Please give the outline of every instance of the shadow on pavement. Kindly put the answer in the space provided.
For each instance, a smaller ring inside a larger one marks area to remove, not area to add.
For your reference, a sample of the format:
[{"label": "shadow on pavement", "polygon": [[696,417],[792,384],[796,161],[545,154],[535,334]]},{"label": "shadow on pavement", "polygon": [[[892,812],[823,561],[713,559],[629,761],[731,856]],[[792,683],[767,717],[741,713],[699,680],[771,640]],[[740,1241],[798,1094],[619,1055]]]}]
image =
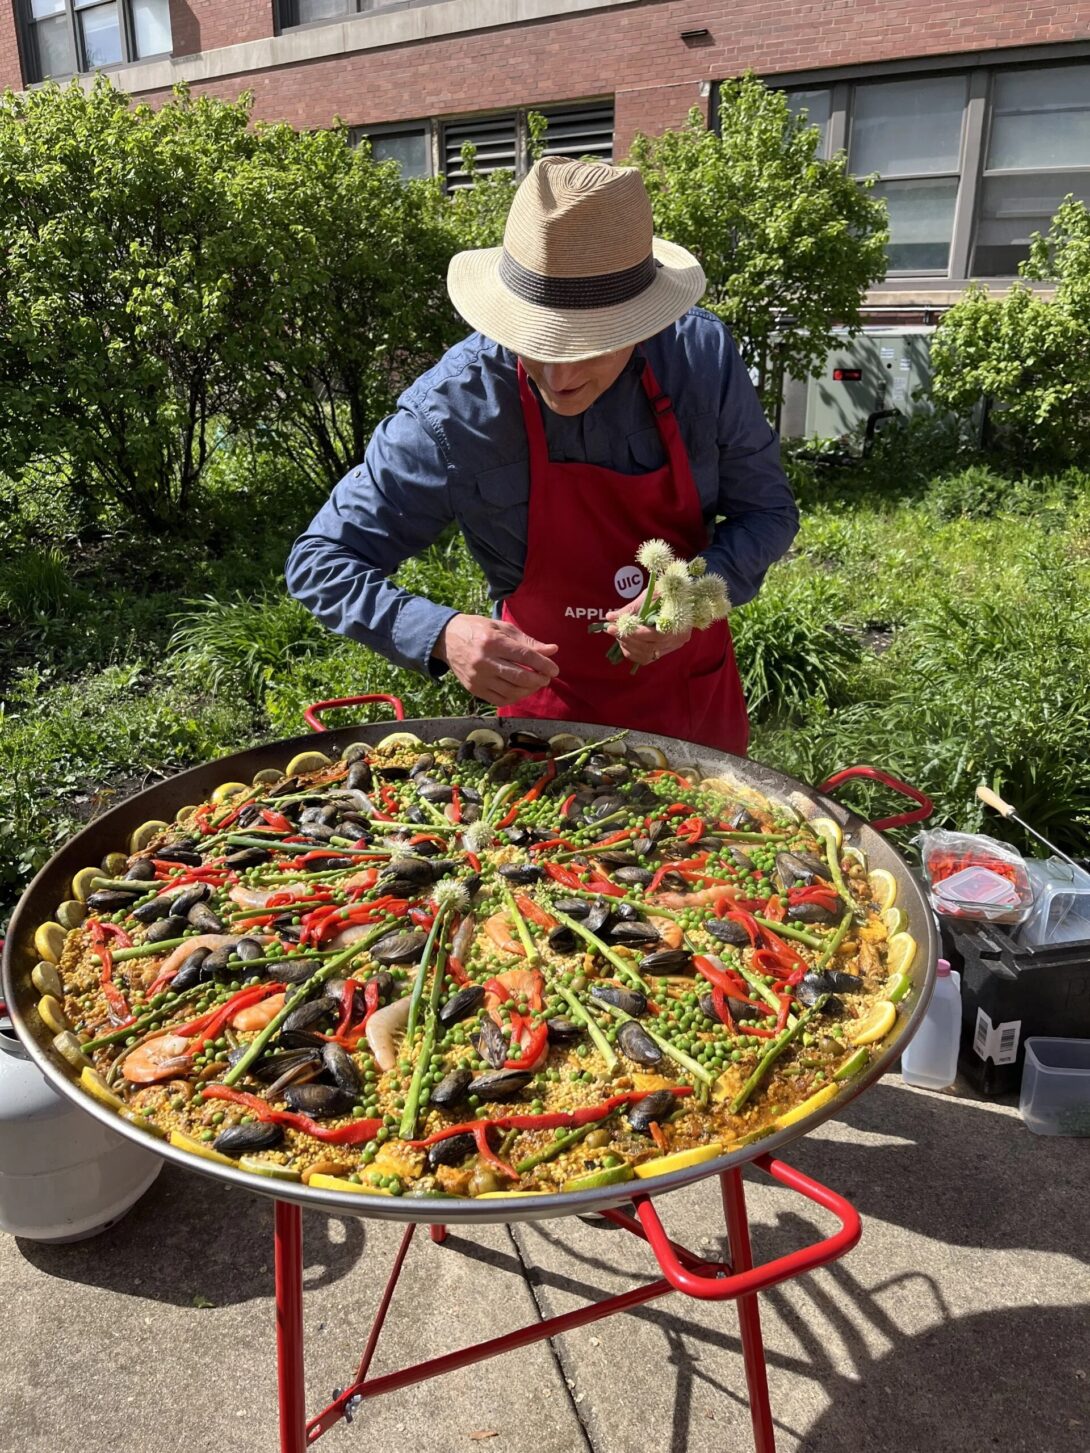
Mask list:
[{"label": "shadow on pavement", "polygon": [[[273,1199],[231,1189],[212,1180],[165,1165],[158,1179],[136,1206],[115,1227],[87,1241],[54,1246],[20,1238],[17,1243],[24,1258],[47,1275],[182,1307],[194,1304],[194,1298],[222,1307],[272,1295],[273,1287]],[[309,1215],[304,1220],[304,1291],[331,1285],[352,1270],[363,1252],[366,1234],[364,1221],[348,1217]]]}]

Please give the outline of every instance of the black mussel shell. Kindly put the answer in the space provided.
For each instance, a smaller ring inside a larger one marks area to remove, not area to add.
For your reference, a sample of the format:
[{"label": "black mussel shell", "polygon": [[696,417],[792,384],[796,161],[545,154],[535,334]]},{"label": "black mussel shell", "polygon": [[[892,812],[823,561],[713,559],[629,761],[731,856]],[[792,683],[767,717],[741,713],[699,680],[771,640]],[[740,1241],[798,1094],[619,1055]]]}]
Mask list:
[{"label": "black mussel shell", "polygon": [[614,900],[612,909],[615,919],[626,922],[640,921],[640,912],[636,905],[624,900]]},{"label": "black mussel shell", "polygon": [[422,857],[413,855],[391,859],[380,876],[380,880],[394,877],[426,886],[433,882],[436,876],[433,865]]},{"label": "black mussel shell", "polygon": [[653,873],[648,869],[634,865],[625,865],[617,868],[612,877],[620,884],[644,887],[648,886],[653,879]]},{"label": "black mussel shell", "polygon": [[458,1166],[475,1152],[476,1144],[473,1135],[465,1133],[448,1137],[434,1144],[428,1148],[426,1160],[429,1171],[435,1171],[441,1166]]},{"label": "black mussel shell", "polygon": [[613,815],[627,806],[626,799],[615,793],[607,793],[595,798],[585,810],[584,815],[586,821],[591,823]]},{"label": "black mussel shell", "polygon": [[350,1114],[355,1102],[355,1096],[338,1087],[317,1084],[290,1085],[283,1091],[283,1097],[292,1110],[317,1118],[331,1118]]},{"label": "black mussel shell", "polygon": [[441,1006],[438,1012],[438,1021],[447,1028],[472,1014],[484,1003],[485,993],[483,986],[478,984],[469,984],[460,989]]},{"label": "black mussel shell", "polygon": [[612,926],[609,940],[613,943],[643,947],[648,947],[660,941],[660,935],[652,925],[639,919],[627,921],[618,921]]},{"label": "black mussel shell", "polygon": [[[321,1051],[316,1045],[311,1047],[289,1048],[266,1052],[251,1068],[249,1073],[263,1084],[271,1085],[290,1070],[311,1066],[316,1067],[321,1064]],[[228,1055],[228,1064],[233,1065],[246,1051],[248,1046],[242,1045]]]},{"label": "black mussel shell", "polygon": [[463,1067],[457,1067],[446,1074],[432,1089],[429,1100],[430,1104],[444,1109],[453,1107],[464,1099],[468,1092],[473,1077],[471,1071]]},{"label": "black mussel shell", "polygon": [[475,758],[474,748],[475,744],[464,740],[456,752],[456,761],[461,762],[466,762]]},{"label": "black mussel shell", "polygon": [[537,734],[521,729],[512,732],[508,739],[508,747],[533,752],[545,753],[549,751],[548,743]]},{"label": "black mussel shell", "polygon": [[186,886],[172,896],[170,900],[170,911],[177,916],[186,916],[193,907],[199,903],[206,901],[211,895],[211,889],[209,885],[199,883]]},{"label": "black mussel shell", "polygon": [[[754,1017],[756,1013],[752,1007],[731,996],[727,996],[726,1004],[732,1018],[737,1023],[750,1017]],[[712,994],[708,993],[701,996],[699,1005],[706,1018],[717,1024],[722,1023],[715,1008]]]},{"label": "black mussel shell", "polygon": [[227,1127],[216,1137],[211,1148],[218,1153],[236,1158],[244,1154],[273,1149],[283,1141],[283,1131],[280,1126],[273,1123],[256,1121],[246,1124],[240,1124]]},{"label": "black mussel shell", "polygon": [[580,941],[574,931],[567,924],[558,924],[549,931],[547,940],[550,948],[558,954],[567,955],[573,953],[577,950]]},{"label": "black mussel shell", "polygon": [[202,978],[202,968],[205,961],[209,956],[209,951],[205,946],[195,950],[184,960],[171,981],[170,988],[175,992],[181,992],[197,984]]},{"label": "black mussel shell", "polygon": [[507,864],[499,868],[499,875],[504,878],[507,882],[521,886],[526,886],[540,882],[543,876],[542,870],[534,864],[519,864]]},{"label": "black mussel shell", "polygon": [[87,908],[97,913],[113,913],[127,908],[139,897],[143,895],[143,889],[135,886],[131,891],[110,889],[100,889],[90,894],[86,900]]},{"label": "black mussel shell", "polygon": [[600,898],[591,903],[590,908],[583,921],[585,926],[590,932],[600,935],[605,929],[610,920],[612,911],[610,904],[605,900]]},{"label": "black mussel shell", "polygon": [[387,935],[374,944],[370,950],[371,957],[378,963],[386,965],[418,962],[427,941],[427,936],[424,932],[401,931]]},{"label": "black mussel shell", "polygon": [[782,888],[786,890],[797,883],[809,885],[818,880],[829,881],[829,866],[809,854],[800,854],[784,852],[775,855],[776,874]]},{"label": "black mussel shell", "polygon": [[187,912],[188,923],[202,933],[217,934],[225,932],[225,926],[222,920],[203,902],[197,902]]},{"label": "black mussel shell", "polygon": [[482,879],[480,874],[474,873],[460,880],[471,898],[475,897],[480,888]]},{"label": "black mussel shell", "polygon": [[[596,852],[592,844],[587,850],[588,855],[594,857],[611,868],[623,870],[636,866],[636,855],[631,852],[611,848]],[[620,878],[618,881],[627,881]],[[618,875],[614,873],[614,878]]]},{"label": "black mussel shell", "polygon": [[752,814],[746,808],[739,808],[726,819],[731,831],[754,831],[759,830],[759,824]]},{"label": "black mussel shell", "polygon": [[660,1063],[663,1058],[663,1051],[638,1023],[628,1020],[622,1025],[617,1037],[617,1044],[627,1058],[642,1065],[651,1066]]},{"label": "black mussel shell", "polygon": [[532,1073],[519,1070],[498,1070],[493,1073],[484,1073],[473,1079],[469,1087],[470,1094],[475,1094],[483,1101],[502,1101],[512,1098],[520,1093],[530,1085],[533,1079]]},{"label": "black mussel shell", "polygon": [[261,809],[254,803],[249,803],[242,808],[236,821],[238,827],[245,828],[261,822]]},{"label": "black mussel shell", "polygon": [[169,916],[171,912],[170,901],[168,897],[160,896],[132,910],[129,916],[141,923],[150,924]]},{"label": "black mussel shell", "polygon": [[591,906],[590,901],[580,898],[561,898],[556,900],[553,905],[556,911],[564,914],[569,917],[582,920],[588,916]]},{"label": "black mussel shell", "polygon": [[331,1041],[327,1042],[321,1053],[324,1070],[338,1088],[354,1098],[359,1095],[362,1088],[362,1082],[357,1066],[342,1046]]},{"label": "black mussel shell", "polygon": [[[813,972],[806,975],[797,986],[795,992],[798,1002],[806,1007],[811,1007],[822,994],[833,995],[836,987],[832,981],[831,976],[823,972]],[[843,1010],[840,1001],[831,997],[823,1007],[822,1013],[835,1015]]]},{"label": "black mussel shell", "polygon": [[585,1034],[584,1026],[562,1016],[557,1016],[547,1021],[548,1037],[550,1041],[557,1043],[565,1043],[577,1041]]},{"label": "black mussel shell", "polygon": [[429,752],[424,752],[416,758],[409,770],[410,779],[422,774],[429,772],[436,765],[436,760],[433,754]]},{"label": "black mussel shell", "polygon": [[127,880],[143,882],[150,882],[155,878],[156,872],[154,864],[149,857],[137,857],[129,866],[123,876]]},{"label": "black mussel shell", "polygon": [[817,903],[801,903],[790,907],[787,912],[787,920],[794,923],[824,925],[829,925],[839,921],[839,913],[835,910],[831,911]]},{"label": "black mussel shell", "polygon": [[277,1037],[276,1044],[279,1049],[303,1049],[321,1051],[328,1042],[322,1035],[306,1029],[282,1031]]},{"label": "black mussel shell", "polygon": [[229,869],[238,870],[259,865],[268,862],[272,855],[269,849],[262,847],[244,847],[231,852],[224,859],[225,864]]},{"label": "black mussel shell", "polygon": [[693,972],[692,955],[685,949],[662,949],[642,957],[639,965],[641,973],[651,975],[669,975]]},{"label": "black mussel shell", "polygon": [[371,841],[371,833],[367,824],[363,819],[353,816],[344,816],[337,821],[337,835],[351,840],[354,844],[361,840],[367,842]]},{"label": "black mussel shell", "polygon": [[495,1069],[502,1069],[506,1061],[510,1056],[510,1047],[507,1037],[491,1018],[487,1015],[482,1018],[480,1031],[476,1040],[476,1046],[482,1058]]},{"label": "black mussel shell", "polygon": [[223,975],[229,973],[228,965],[235,953],[235,942],[217,948],[210,953],[204,964],[204,977],[210,977],[214,975]]},{"label": "black mussel shell", "polygon": [[511,845],[518,846],[523,846],[530,841],[530,834],[526,829],[518,827],[512,827],[504,831],[504,836]]},{"label": "black mussel shell", "polygon": [[195,845],[188,841],[179,841],[161,848],[157,848],[154,855],[157,859],[187,866],[200,866],[202,860],[199,852],[195,850]]},{"label": "black mussel shell", "polygon": [[287,984],[300,984],[311,978],[321,965],[322,960],[310,960],[286,959],[277,964],[276,969],[278,980]]},{"label": "black mussel shell", "polygon": [[647,1011],[647,999],[644,994],[616,986],[595,984],[590,990],[592,997],[613,1005],[636,1018],[642,1017]]},{"label": "black mussel shell", "polygon": [[[309,822],[301,828],[301,834],[310,842],[327,845],[336,834],[335,830],[330,826],[317,822]],[[328,860],[322,859],[323,865]]]},{"label": "black mussel shell", "polygon": [[755,871],[755,866],[752,859],[740,848],[736,847],[731,847],[729,851],[731,858],[735,865],[745,872],[751,872]]},{"label": "black mussel shell", "polygon": [[433,805],[444,805],[453,801],[453,788],[450,784],[428,779],[416,781],[417,790],[421,798]]},{"label": "black mussel shell", "polygon": [[[324,857],[321,861],[321,867],[330,872],[354,866],[358,860],[353,856],[331,856]],[[338,828],[338,835],[343,836]]]},{"label": "black mussel shell", "polygon": [[283,1022],[282,1033],[305,1030],[312,1030],[323,1021],[335,1021],[338,1016],[338,1006],[331,1000],[320,997],[305,1002],[292,1009]]},{"label": "black mussel shell", "polygon": [[726,919],[711,919],[706,921],[705,927],[710,934],[722,943],[735,946],[743,946],[749,944],[750,940],[745,928],[741,923]]},{"label": "black mussel shell", "polygon": [[265,957],[264,947],[255,939],[248,937],[243,937],[238,940],[233,949],[234,956],[247,963],[253,960]]},{"label": "black mussel shell", "polygon": [[367,792],[372,784],[372,770],[368,761],[358,758],[349,769],[345,784],[349,789]]},{"label": "black mussel shell", "polygon": [[169,939],[181,937],[190,927],[187,919],[171,915],[165,918],[159,919],[150,926],[145,937],[145,942],[154,943]]},{"label": "black mussel shell", "polygon": [[660,1123],[668,1119],[677,1107],[676,1097],[670,1092],[665,1090],[658,1090],[647,1095],[628,1109],[627,1116],[630,1127],[637,1133],[648,1134],[650,1125],[655,1122]]}]

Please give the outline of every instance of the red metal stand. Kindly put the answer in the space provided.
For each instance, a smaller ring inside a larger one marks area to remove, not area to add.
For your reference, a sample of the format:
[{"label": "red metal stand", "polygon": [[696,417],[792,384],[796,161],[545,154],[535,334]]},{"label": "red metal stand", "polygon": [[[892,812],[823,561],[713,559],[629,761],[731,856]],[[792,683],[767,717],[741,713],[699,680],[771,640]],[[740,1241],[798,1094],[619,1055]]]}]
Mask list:
[{"label": "red metal stand", "polygon": [[[616,1209],[602,1212],[607,1219],[647,1242],[664,1274],[660,1279],[565,1314],[548,1318],[516,1331],[372,1379],[367,1376],[416,1225],[407,1224],[352,1384],[309,1422],[305,1422],[302,1314],[302,1259],[301,1218],[298,1206],[277,1201],[275,1211],[275,1253],[281,1453],[301,1453],[364,1400],[381,1395],[590,1323],[653,1300],[675,1290],[702,1300],[737,1300],[756,1453],[776,1453],[756,1293],[839,1258],[854,1246],[862,1233],[859,1215],[844,1198],[784,1163],[764,1155],[753,1163],[774,1179],[831,1212],[841,1224],[839,1230],[823,1240],[759,1266],[753,1267],[741,1170],[725,1171],[720,1177],[731,1261],[713,1262],[695,1255],[668,1238],[649,1194],[633,1194],[638,1220]],[[444,1241],[447,1228],[435,1224],[428,1229],[434,1242]]]}]

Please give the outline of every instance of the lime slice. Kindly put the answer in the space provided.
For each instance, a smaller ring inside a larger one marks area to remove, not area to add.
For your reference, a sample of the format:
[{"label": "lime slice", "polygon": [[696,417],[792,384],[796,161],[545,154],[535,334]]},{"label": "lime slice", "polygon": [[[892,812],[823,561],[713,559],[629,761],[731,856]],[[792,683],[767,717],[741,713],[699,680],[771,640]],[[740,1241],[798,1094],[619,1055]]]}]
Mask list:
[{"label": "lime slice", "polygon": [[817,817],[810,821],[809,826],[818,835],[825,838],[832,836],[837,851],[841,848],[843,841],[842,829],[834,820],[828,817]]},{"label": "lime slice", "polygon": [[230,781],[218,785],[211,794],[211,800],[217,803],[222,803],[241,792],[250,790],[247,784],[235,781]]},{"label": "lime slice", "polygon": [[287,764],[284,771],[285,777],[292,777],[317,772],[331,765],[330,759],[318,751],[311,750],[301,752],[295,755]]},{"label": "lime slice", "polygon": [[110,1090],[102,1076],[92,1066],[85,1066],[81,1072],[80,1079],[80,1086],[94,1098],[110,1108],[115,1110],[123,1108],[123,1102]]},{"label": "lime slice", "polygon": [[882,910],[881,917],[887,931],[887,938],[891,939],[896,935],[905,931],[908,924],[908,916],[905,910],[897,907],[890,907]]},{"label": "lime slice", "polygon": [[167,828],[168,824],[160,820],[148,820],[136,828],[130,836],[129,845],[129,851],[134,854],[143,851],[151,842],[157,836]]},{"label": "lime slice", "polygon": [[40,1018],[50,1032],[55,1035],[62,1033],[70,1028],[61,1003],[57,998],[47,993],[39,1001],[37,1007]]},{"label": "lime slice", "polygon": [[111,877],[117,877],[124,873],[128,865],[128,859],[126,854],[117,851],[106,854],[102,862],[102,869],[105,875]]},{"label": "lime slice", "polygon": [[244,1170],[271,1178],[286,1181],[299,1181],[301,1177],[298,1171],[274,1161],[267,1159],[255,1154],[244,1154],[239,1159],[239,1167]]},{"label": "lime slice", "polygon": [[71,882],[71,889],[72,897],[83,903],[86,899],[93,890],[93,883],[104,875],[104,870],[99,867],[86,867],[79,870],[74,876]]},{"label": "lime slice", "polygon": [[838,1088],[834,1083],[825,1086],[807,1099],[779,1116],[774,1123],[776,1128],[783,1128],[804,1119],[819,1109],[835,1096]]},{"label": "lime slice", "polygon": [[907,972],[913,965],[917,950],[916,940],[908,932],[898,932],[889,939],[887,947],[887,968],[891,975],[900,972]]},{"label": "lime slice", "polygon": [[67,935],[65,930],[59,923],[48,921],[39,925],[34,934],[34,948],[40,958],[55,964],[59,963],[63,952]]},{"label": "lime slice", "polygon": [[56,921],[67,930],[71,930],[80,926],[86,916],[86,909],[82,902],[74,898],[62,902],[58,907]]},{"label": "lime slice", "polygon": [[869,880],[874,899],[880,909],[884,910],[892,907],[896,900],[898,891],[897,881],[888,870],[877,868],[871,870],[869,874]]},{"label": "lime slice", "polygon": [[844,1061],[834,1073],[834,1080],[840,1082],[849,1079],[862,1070],[869,1061],[869,1049],[865,1046],[860,1046]]},{"label": "lime slice", "polygon": [[625,1182],[633,1178],[633,1169],[631,1165],[625,1163],[612,1167],[605,1167],[564,1181],[563,1190],[569,1192],[588,1190]]},{"label": "lime slice", "polygon": [[233,1167],[237,1165],[236,1161],[213,1150],[209,1145],[191,1138],[179,1131],[175,1130],[169,1134],[169,1142],[173,1146],[205,1159]]},{"label": "lime slice", "polygon": [[51,995],[59,1000],[63,998],[64,992],[62,980],[55,964],[46,960],[41,960],[35,966],[31,973],[32,985],[43,995]]},{"label": "lime slice", "polygon": [[572,751],[577,751],[585,745],[584,739],[571,733],[558,733],[548,738],[548,745],[555,754],[561,754]]},{"label": "lime slice", "polygon": [[885,987],[885,998],[891,1003],[897,1004],[908,994],[912,987],[912,980],[907,973],[900,971],[887,980]]},{"label": "lime slice", "polygon": [[880,1000],[862,1017],[848,1027],[845,1036],[852,1045],[868,1045],[884,1039],[896,1022],[897,1012],[894,1004],[887,1000]]},{"label": "lime slice", "polygon": [[666,1155],[634,1166],[636,1177],[648,1178],[662,1175],[693,1166],[717,1157],[723,1154],[723,1146],[717,1143],[712,1145],[700,1146]]}]

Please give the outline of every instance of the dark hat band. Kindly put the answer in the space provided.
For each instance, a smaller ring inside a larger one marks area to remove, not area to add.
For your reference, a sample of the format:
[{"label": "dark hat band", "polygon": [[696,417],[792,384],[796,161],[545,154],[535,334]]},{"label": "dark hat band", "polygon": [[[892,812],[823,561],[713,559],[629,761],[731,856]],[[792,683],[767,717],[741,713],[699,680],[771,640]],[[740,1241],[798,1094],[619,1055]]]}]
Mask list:
[{"label": "dark hat band", "polygon": [[584,277],[548,277],[530,271],[517,262],[505,249],[502,254],[498,270],[499,278],[509,290],[522,300],[538,306],[559,309],[596,309],[616,306],[634,299],[650,287],[661,264],[651,254],[633,267],[616,272]]}]

